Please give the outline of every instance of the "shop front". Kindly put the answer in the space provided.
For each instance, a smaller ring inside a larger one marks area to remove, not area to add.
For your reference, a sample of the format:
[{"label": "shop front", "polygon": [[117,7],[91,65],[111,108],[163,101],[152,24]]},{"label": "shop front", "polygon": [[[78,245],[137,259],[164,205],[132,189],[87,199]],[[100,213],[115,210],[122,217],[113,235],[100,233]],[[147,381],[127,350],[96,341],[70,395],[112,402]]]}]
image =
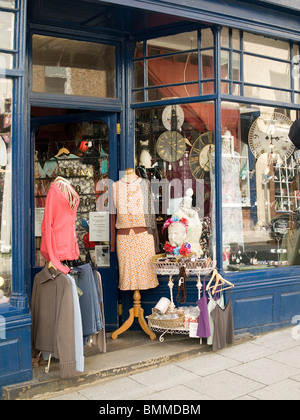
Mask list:
[{"label": "shop front", "polygon": [[[106,332],[112,332],[123,326],[133,305],[133,291],[139,289],[144,314],[148,316],[161,297],[170,297],[169,276],[159,274],[157,282],[121,287],[115,218],[113,194],[114,186],[128,168],[134,168],[141,179],[149,180],[158,234],[156,253],[171,252],[176,256],[176,246],[171,246],[168,230],[163,227],[183,218],[187,223],[188,242],[197,257],[211,262],[221,276],[235,286],[224,293],[225,299],[232,302],[235,333],[256,333],[288,325],[299,317],[300,303],[299,253],[300,165],[299,143],[289,137],[291,126],[300,116],[299,47],[300,43],[299,8],[282,2],[258,1],[199,2],[135,1],[43,1],[2,0],[0,4],[0,18],[5,29],[0,38],[1,66],[1,112],[0,157],[1,161],[0,322],[0,387],[32,379],[31,340],[31,307],[34,278],[48,263],[43,252],[42,237],[46,201],[52,182],[59,177],[67,179],[80,199],[75,222],[80,261],[95,264],[102,280]],[[196,275],[189,275],[186,280],[183,300],[175,276],[173,293],[176,306],[193,307],[199,298]],[[203,291],[211,277],[210,273],[201,277]]]}]

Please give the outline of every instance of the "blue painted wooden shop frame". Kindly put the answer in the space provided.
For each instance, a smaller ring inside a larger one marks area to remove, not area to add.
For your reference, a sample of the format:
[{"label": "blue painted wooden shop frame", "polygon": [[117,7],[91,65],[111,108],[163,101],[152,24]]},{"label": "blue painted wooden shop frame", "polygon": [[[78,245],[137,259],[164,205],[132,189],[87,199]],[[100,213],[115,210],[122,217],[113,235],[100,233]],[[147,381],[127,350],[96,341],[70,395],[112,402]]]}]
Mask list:
[{"label": "blue painted wooden shop frame", "polygon": [[[30,186],[25,175],[28,168],[28,150],[29,144],[26,138],[26,115],[27,111],[26,92],[25,50],[26,30],[26,16],[27,0],[17,0],[15,9],[10,10],[15,13],[15,32],[14,36],[15,42],[13,53],[14,57],[14,69],[5,72],[5,77],[13,78],[13,97],[12,146],[13,150],[12,155],[12,259],[13,263],[12,272],[12,289],[10,303],[0,305],[0,316],[5,319],[5,331],[0,340],[0,398],[2,385],[28,380],[32,378],[31,353],[31,317],[29,313],[27,297],[25,288],[30,270],[29,259],[29,248],[25,245],[30,239],[29,217],[27,199]],[[11,11],[5,7],[4,11]]]},{"label": "blue painted wooden shop frame", "polygon": [[[27,0],[16,0],[16,8],[11,11],[16,12],[15,39],[16,44],[11,52],[15,55],[14,70],[6,70],[6,77],[11,77],[14,82],[13,106],[12,205],[13,270],[12,293],[9,304],[0,305],[0,315],[6,319],[6,339],[0,339],[0,399],[2,386],[31,379],[32,375],[31,360],[31,317],[29,312],[27,294],[30,277],[30,252],[31,234],[29,205],[26,198],[30,196],[30,159],[29,105],[83,108],[109,112],[119,112],[122,129],[119,148],[120,156],[120,169],[134,165],[134,111],[137,107],[164,105],[190,102],[194,98],[186,98],[141,104],[132,104],[131,94],[133,71],[132,59],[135,41],[164,35],[177,30],[180,25],[175,25],[171,28],[161,27],[159,32],[151,28],[145,28],[141,31],[131,27],[117,33],[103,30],[103,33],[80,33],[76,25],[66,28],[59,22],[55,28],[45,22],[32,24],[26,20]],[[215,104],[216,158],[216,167],[221,167],[221,135],[220,128],[222,100],[289,108],[300,108],[292,104],[277,103],[227,95],[221,95],[220,50],[220,25],[251,31],[264,35],[300,42],[300,8],[290,10],[279,3],[275,5],[270,2],[257,0],[253,2],[233,0],[192,0],[185,2],[178,0],[106,0],[106,4],[122,5],[128,8],[128,14],[137,10],[145,14],[152,12],[173,15],[187,20],[182,27],[193,29],[199,25],[215,24],[215,94],[202,96],[196,99],[202,101],[213,100]],[[27,67],[26,52],[31,61],[30,39],[32,32],[94,41],[115,43],[119,49],[117,56],[118,79],[116,100],[100,100],[76,98],[68,98],[30,93],[30,72]],[[252,272],[222,274],[235,284],[232,294],[236,332],[255,332],[267,330],[290,324],[293,316],[300,314],[300,266]],[[142,302],[146,314],[151,312],[152,308],[161,296],[168,296],[169,290],[167,277],[160,277],[160,285],[155,289],[142,292]],[[222,218],[221,199],[216,204],[217,226],[217,257],[218,267],[222,266],[222,247],[221,222]],[[194,304],[198,296],[194,278],[188,280],[188,303]],[[129,309],[132,305],[132,293],[123,293],[123,320],[127,318]],[[220,173],[216,174],[216,196],[221,198],[221,184]],[[87,8],[102,2],[99,0],[84,1]],[[26,35],[29,41],[26,47]]]}]

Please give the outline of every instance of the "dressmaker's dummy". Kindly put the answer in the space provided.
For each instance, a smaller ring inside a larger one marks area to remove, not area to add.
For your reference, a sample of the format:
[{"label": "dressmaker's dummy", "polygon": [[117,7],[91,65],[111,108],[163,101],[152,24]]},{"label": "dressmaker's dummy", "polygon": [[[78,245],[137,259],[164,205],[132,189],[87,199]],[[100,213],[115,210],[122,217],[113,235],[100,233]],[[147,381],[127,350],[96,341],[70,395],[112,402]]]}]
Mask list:
[{"label": "dressmaker's dummy", "polygon": [[[222,137],[222,214],[223,236],[223,246],[225,246],[235,242],[244,247],[243,228],[242,202],[240,184],[240,153],[233,151],[233,138],[230,132],[226,131]],[[212,151],[210,158],[211,192],[211,216],[212,226],[215,226],[215,155]],[[212,229],[212,236],[213,246],[215,246],[215,229]]]},{"label": "dressmaker's dummy", "polygon": [[120,290],[134,290],[134,307],[130,309],[130,317],[119,329],[112,334],[113,339],[130,327],[135,317],[138,317],[139,322],[144,331],[149,335],[151,339],[157,338],[149,328],[143,317],[143,310],[140,303],[140,294],[139,290],[146,290],[150,288],[154,288],[158,286],[157,276],[151,263],[152,258],[155,254],[154,233],[156,221],[154,211],[154,206],[152,206],[150,184],[148,180],[138,177],[133,168],[128,168],[121,179],[113,184],[113,192],[114,202],[117,213],[117,220],[116,224],[117,232],[117,252],[119,268],[119,286]]},{"label": "dressmaker's dummy", "polygon": [[196,253],[198,257],[202,257],[203,253],[200,243],[200,240],[202,232],[202,224],[199,218],[197,211],[192,208],[192,201],[193,191],[190,187],[186,192],[184,197],[181,203],[175,212],[172,217],[178,217],[179,219],[183,217],[188,220],[187,232],[183,242],[188,242],[191,246],[192,252]]},{"label": "dressmaker's dummy", "polygon": [[58,176],[53,182],[54,184],[58,186],[61,191],[66,197],[69,203],[71,208],[74,209],[79,199],[78,195],[74,189],[71,185],[71,183],[66,179],[60,176]]},{"label": "dressmaker's dummy", "polygon": [[145,168],[151,168],[152,164],[152,158],[150,154],[149,147],[148,149],[149,140],[145,140],[147,141],[140,141],[141,151],[140,155],[139,164],[141,166],[145,166]]}]

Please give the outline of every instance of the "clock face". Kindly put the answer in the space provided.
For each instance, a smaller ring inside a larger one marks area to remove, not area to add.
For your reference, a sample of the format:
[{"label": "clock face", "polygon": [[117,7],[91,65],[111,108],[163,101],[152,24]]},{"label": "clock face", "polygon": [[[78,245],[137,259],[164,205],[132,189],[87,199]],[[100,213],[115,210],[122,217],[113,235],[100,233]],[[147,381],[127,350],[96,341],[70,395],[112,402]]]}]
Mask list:
[{"label": "clock face", "polygon": [[252,124],[249,130],[248,141],[250,149],[255,157],[257,158],[264,153],[270,153],[277,154],[282,158],[289,158],[294,151],[295,147],[288,136],[292,122],[286,115],[275,112],[273,113],[262,113]]},{"label": "clock face", "polygon": [[183,155],[185,151],[186,147],[185,141],[182,135],[175,131],[166,131],[160,135],[157,141],[156,148],[157,152],[161,158],[169,162],[174,162],[180,159]]},{"label": "clock face", "polygon": [[214,143],[214,136],[212,132],[206,132],[198,137],[193,144],[190,152],[189,159],[189,164],[191,172],[195,179],[199,179],[204,178],[208,175],[210,168],[210,156],[214,149],[215,148]]},{"label": "clock face", "polygon": [[[178,105],[169,105],[164,108],[162,115],[162,120],[164,127],[168,130],[175,129],[180,130],[184,121],[184,113],[182,108]],[[176,127],[172,127],[172,119],[173,117],[175,121]],[[176,121],[177,119],[177,123],[176,125]]]}]

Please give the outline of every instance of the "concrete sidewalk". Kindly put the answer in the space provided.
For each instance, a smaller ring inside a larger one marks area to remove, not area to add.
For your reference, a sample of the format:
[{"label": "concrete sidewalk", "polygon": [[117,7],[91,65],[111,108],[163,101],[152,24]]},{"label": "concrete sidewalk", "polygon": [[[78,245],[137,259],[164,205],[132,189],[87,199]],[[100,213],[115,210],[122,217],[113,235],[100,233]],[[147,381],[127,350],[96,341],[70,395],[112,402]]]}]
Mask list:
[{"label": "concrete sidewalk", "polygon": [[[300,400],[300,325],[268,333],[248,339],[238,341],[233,345],[214,353],[210,348],[196,355],[186,353],[186,358],[181,360],[174,360],[160,366],[142,370],[136,373],[126,373],[120,376],[102,380],[90,385],[84,386],[58,394],[51,394],[45,395],[38,399],[63,400],[189,400],[271,400]],[[152,347],[152,351],[163,351],[164,347],[169,351],[171,344],[167,341],[172,337],[166,337],[163,343],[158,342]]]}]

